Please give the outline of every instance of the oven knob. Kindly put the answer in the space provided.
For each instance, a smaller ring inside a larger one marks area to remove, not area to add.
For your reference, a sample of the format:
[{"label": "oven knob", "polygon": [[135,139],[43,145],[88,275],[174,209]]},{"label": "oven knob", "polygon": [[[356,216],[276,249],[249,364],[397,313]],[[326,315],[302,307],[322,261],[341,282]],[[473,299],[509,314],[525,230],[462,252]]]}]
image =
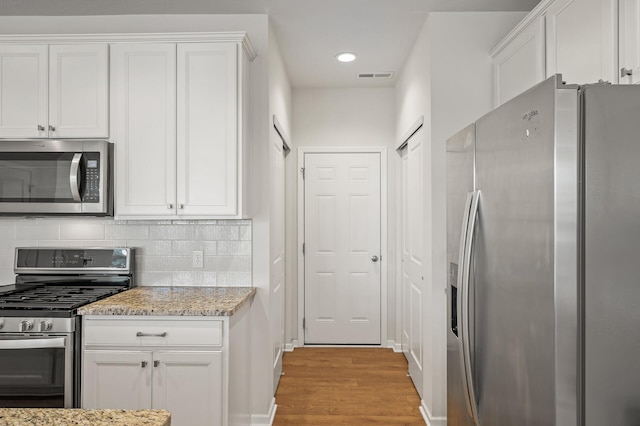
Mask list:
[{"label": "oven knob", "polygon": [[41,320],[38,326],[38,330],[39,332],[43,332],[50,331],[52,328],[52,321],[50,320],[43,320],[42,322]]},{"label": "oven knob", "polygon": [[19,331],[21,332],[25,332],[33,330],[34,322],[33,320],[24,320],[19,322]]}]

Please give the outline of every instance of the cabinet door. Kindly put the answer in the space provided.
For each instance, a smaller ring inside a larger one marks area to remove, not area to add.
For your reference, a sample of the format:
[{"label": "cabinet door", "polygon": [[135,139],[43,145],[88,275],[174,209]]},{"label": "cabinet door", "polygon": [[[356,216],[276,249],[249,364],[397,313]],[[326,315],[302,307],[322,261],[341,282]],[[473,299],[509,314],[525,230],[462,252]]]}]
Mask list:
[{"label": "cabinet door", "polygon": [[619,61],[621,74],[620,75],[620,84],[636,84],[640,83],[640,0],[620,0],[619,7],[619,22],[620,26],[619,33]]},{"label": "cabinet door", "polygon": [[494,54],[494,105],[498,106],[527,90],[536,84],[544,80],[545,76],[545,18],[541,17],[531,23],[503,47]]},{"label": "cabinet door", "polygon": [[193,352],[159,351],[154,353],[154,366],[153,385],[153,409],[165,409],[171,412],[172,418],[172,424],[179,426],[183,425],[196,426],[219,426],[223,424],[223,413],[222,394],[223,384],[222,361],[222,352]]},{"label": "cabinet door", "polygon": [[53,45],[49,47],[49,65],[50,85],[49,108],[49,137],[66,137],[70,138],[83,137],[108,137],[108,81],[107,44],[85,44],[83,45]]},{"label": "cabinet door", "polygon": [[178,116],[177,125],[177,175],[179,215],[201,216],[205,215],[233,216],[237,214],[238,150],[238,63],[238,46],[233,43],[192,43],[178,45],[177,87]]},{"label": "cabinet door", "polygon": [[111,56],[112,94],[112,136],[115,143],[116,159],[116,215],[163,216],[175,215],[176,201],[175,103],[175,44],[125,44],[112,46]]},{"label": "cabinet door", "polygon": [[577,84],[594,83],[601,79],[613,83],[618,83],[616,56],[616,35],[617,31],[616,0],[554,0],[547,9],[546,39],[547,77],[557,73],[562,74],[564,82]]},{"label": "cabinet door", "polygon": [[48,125],[47,108],[48,78],[47,59],[47,45],[1,45],[0,50],[0,138],[23,137],[41,138],[49,136],[46,130]]},{"label": "cabinet door", "polygon": [[89,409],[151,409],[152,356],[150,351],[141,351],[85,350],[83,354],[82,397],[82,408]]}]

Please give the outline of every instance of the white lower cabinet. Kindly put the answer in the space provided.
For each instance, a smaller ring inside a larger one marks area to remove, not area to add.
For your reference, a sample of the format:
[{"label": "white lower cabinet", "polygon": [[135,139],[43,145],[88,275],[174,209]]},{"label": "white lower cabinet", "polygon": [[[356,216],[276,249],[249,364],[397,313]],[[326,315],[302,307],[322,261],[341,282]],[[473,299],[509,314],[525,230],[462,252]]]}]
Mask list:
[{"label": "white lower cabinet", "polygon": [[173,424],[213,426],[222,424],[222,351],[199,351],[195,352],[171,351],[128,351],[106,350],[87,350],[84,355],[85,379],[96,386],[87,386],[83,395],[83,407],[100,409],[111,408],[134,409],[165,409],[171,412]]},{"label": "white lower cabinet", "polygon": [[184,317],[83,316],[82,385],[82,409],[164,409],[171,412],[171,426],[218,426],[247,424],[250,417],[248,367],[248,327],[242,311],[232,316],[219,319]]},{"label": "white lower cabinet", "polygon": [[148,409],[152,407],[152,351],[90,350],[83,352],[84,359],[83,364],[83,381],[86,385],[82,388],[83,396],[83,407],[99,409],[106,408],[137,409]]}]

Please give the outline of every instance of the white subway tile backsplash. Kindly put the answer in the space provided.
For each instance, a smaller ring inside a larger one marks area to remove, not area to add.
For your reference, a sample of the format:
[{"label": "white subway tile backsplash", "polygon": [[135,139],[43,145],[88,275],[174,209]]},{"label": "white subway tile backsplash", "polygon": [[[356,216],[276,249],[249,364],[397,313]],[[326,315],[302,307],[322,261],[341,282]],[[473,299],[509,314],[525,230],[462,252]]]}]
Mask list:
[{"label": "white subway tile backsplash", "polygon": [[206,225],[201,227],[196,234],[194,239],[201,240],[209,240],[222,241],[239,240],[239,227],[232,225]]},{"label": "white subway tile backsplash", "polygon": [[205,256],[208,255],[215,255],[217,252],[217,246],[218,242],[214,241],[172,241],[172,250],[174,255],[191,255],[193,250],[202,250]]},{"label": "white subway tile backsplash", "polygon": [[251,227],[252,226],[244,226],[244,225],[239,227],[239,239],[242,240],[248,240],[248,241],[252,240]]},{"label": "white subway tile backsplash", "polygon": [[[199,221],[191,220],[157,221],[118,221],[102,218],[0,218],[0,277],[11,283],[14,279],[13,266],[15,247],[57,246],[66,247],[136,247],[136,286],[251,286],[252,225],[250,220],[213,220]],[[192,254],[193,250],[203,250],[204,256],[204,269],[192,269]]]},{"label": "white subway tile backsplash", "polygon": [[11,255],[0,255],[0,270],[9,271],[13,274],[14,260],[14,256],[13,254]]},{"label": "white subway tile backsplash", "polygon": [[60,240],[105,240],[105,224],[81,223],[64,223],[60,224]]},{"label": "white subway tile backsplash", "polygon": [[13,269],[9,270],[0,270],[0,286],[9,285],[14,283],[15,281],[15,274],[13,270]]},{"label": "white subway tile backsplash", "polygon": [[135,286],[164,286],[168,287],[173,286],[173,272],[147,272],[143,273],[140,271],[138,271],[135,276]]},{"label": "white subway tile backsplash", "polygon": [[217,251],[217,255],[232,256],[247,256],[251,254],[251,241],[221,241],[217,243],[218,250]]},{"label": "white subway tile backsplash", "polygon": [[176,240],[194,240],[194,226],[190,224],[178,225],[172,224],[170,225],[150,225],[150,239]]},{"label": "white subway tile backsplash", "polygon": [[127,246],[137,248],[137,255],[148,256],[167,256],[173,254],[172,247],[172,241],[166,240],[137,240],[127,240]]},{"label": "white subway tile backsplash", "polygon": [[14,240],[16,237],[16,230],[15,226],[7,225],[0,225],[0,241],[10,240]]},{"label": "white subway tile backsplash", "polygon": [[150,231],[148,225],[126,225],[115,224],[111,225],[106,225],[106,239],[132,239],[141,240],[150,238]]},{"label": "white subway tile backsplash", "polygon": [[16,239],[19,240],[23,239],[28,240],[60,240],[60,225],[54,222],[49,224],[21,224],[16,226]]},{"label": "white subway tile backsplash", "polygon": [[204,263],[205,269],[210,270],[236,272],[251,272],[251,256],[205,256]]},{"label": "white subway tile backsplash", "polygon": [[251,277],[251,273],[235,272],[222,272],[217,274],[217,286],[237,286],[252,286]]}]

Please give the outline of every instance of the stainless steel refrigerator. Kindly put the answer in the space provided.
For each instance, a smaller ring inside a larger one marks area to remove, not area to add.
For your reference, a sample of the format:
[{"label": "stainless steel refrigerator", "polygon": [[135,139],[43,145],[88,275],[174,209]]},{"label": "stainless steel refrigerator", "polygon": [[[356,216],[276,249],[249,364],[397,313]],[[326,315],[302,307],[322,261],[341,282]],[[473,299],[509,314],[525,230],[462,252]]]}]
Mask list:
[{"label": "stainless steel refrigerator", "polygon": [[579,86],[565,85],[558,74],[503,105],[452,137],[447,144],[447,156],[448,368],[448,426],[574,426],[640,426],[640,87],[602,84]]}]

